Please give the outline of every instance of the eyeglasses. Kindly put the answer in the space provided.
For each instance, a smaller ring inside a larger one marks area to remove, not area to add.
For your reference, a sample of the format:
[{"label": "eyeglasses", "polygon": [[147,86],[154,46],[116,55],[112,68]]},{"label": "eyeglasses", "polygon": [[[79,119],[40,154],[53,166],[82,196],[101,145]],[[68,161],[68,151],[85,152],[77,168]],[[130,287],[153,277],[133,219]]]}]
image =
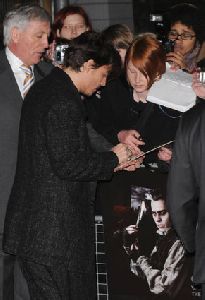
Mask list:
[{"label": "eyeglasses", "polygon": [[184,32],[181,34],[180,34],[176,31],[172,30],[174,31],[170,31],[168,35],[169,37],[169,39],[173,39],[175,40],[179,39],[179,37],[183,40],[190,40],[194,38],[195,36],[195,35],[188,32]]}]

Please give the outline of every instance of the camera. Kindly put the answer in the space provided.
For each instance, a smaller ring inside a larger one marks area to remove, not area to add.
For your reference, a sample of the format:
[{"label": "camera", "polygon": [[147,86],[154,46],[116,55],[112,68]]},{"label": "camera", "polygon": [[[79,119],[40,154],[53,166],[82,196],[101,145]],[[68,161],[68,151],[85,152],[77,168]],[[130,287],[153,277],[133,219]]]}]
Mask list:
[{"label": "camera", "polygon": [[149,18],[149,31],[155,33],[158,39],[159,40],[161,41],[164,37],[165,36],[163,19],[163,15],[159,12],[155,12],[157,11],[150,13]]},{"label": "camera", "polygon": [[174,52],[175,41],[169,40],[164,40],[163,42],[162,40],[162,45],[166,53],[173,52]]},{"label": "camera", "polygon": [[59,64],[63,64],[64,60],[65,50],[66,52],[66,49],[70,46],[67,44],[57,44],[55,48],[54,57],[54,61]]}]

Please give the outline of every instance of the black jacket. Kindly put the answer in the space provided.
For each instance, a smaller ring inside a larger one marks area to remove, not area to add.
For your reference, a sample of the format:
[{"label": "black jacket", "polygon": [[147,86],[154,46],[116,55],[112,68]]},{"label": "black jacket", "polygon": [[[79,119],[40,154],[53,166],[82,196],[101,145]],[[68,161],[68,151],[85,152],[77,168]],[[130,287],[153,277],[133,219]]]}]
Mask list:
[{"label": "black jacket", "polygon": [[172,219],[172,221],[184,245],[188,252],[193,253],[195,252],[195,258],[194,279],[196,283],[205,283],[205,228],[205,152],[205,102],[201,102],[183,115],[177,134],[168,182],[168,191],[167,198],[168,206]]},{"label": "black jacket", "polygon": [[116,155],[112,152],[96,153],[91,150],[86,128],[84,107],[80,95],[67,74],[59,68],[55,68],[47,77],[31,88],[23,104],[20,129],[17,168],[14,183],[10,197],[6,215],[4,237],[4,251],[40,263],[48,265],[62,261],[67,264],[71,271],[79,272],[94,273],[94,205],[90,182],[100,179],[109,179],[112,175],[113,169],[119,163]]}]

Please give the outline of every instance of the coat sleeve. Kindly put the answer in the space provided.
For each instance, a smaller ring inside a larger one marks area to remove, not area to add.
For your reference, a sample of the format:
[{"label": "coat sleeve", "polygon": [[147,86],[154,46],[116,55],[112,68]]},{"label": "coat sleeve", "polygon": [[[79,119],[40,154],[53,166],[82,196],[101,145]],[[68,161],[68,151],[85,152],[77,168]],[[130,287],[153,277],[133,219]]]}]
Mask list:
[{"label": "coat sleeve", "polygon": [[195,127],[190,125],[182,119],[180,123],[176,138],[170,170],[168,179],[167,192],[167,203],[168,209],[170,213],[172,222],[186,250],[192,254],[195,250],[195,234],[197,222],[197,210],[198,188],[194,171],[193,166],[194,155],[197,155],[197,153],[192,153],[190,149],[193,149],[194,137],[196,129]]},{"label": "coat sleeve", "polygon": [[93,181],[106,179],[110,179],[114,169],[118,163],[118,157],[111,151],[97,153],[92,151],[89,141],[86,126],[82,114],[81,108],[77,101],[66,101],[68,102],[59,101],[58,103],[51,107],[44,120],[44,129],[46,137],[46,145],[50,161],[52,168],[56,175],[63,179],[67,179],[75,181]]}]

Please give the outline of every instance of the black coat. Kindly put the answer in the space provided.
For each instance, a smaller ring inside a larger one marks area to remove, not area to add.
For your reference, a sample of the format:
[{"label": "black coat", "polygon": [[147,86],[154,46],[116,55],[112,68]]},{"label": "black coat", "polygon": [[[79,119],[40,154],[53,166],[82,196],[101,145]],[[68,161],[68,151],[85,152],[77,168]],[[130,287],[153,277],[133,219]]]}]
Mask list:
[{"label": "black coat", "polygon": [[93,276],[94,270],[94,206],[90,183],[99,179],[109,179],[112,175],[113,169],[119,163],[116,155],[112,152],[96,153],[91,150],[86,128],[84,107],[80,95],[67,74],[59,68],[55,68],[47,77],[31,88],[23,104],[20,128],[17,168],[13,188],[10,197],[5,221],[4,244],[4,250],[9,253],[22,256],[23,258],[47,265],[60,262],[66,263],[71,271],[88,273],[88,276]]},{"label": "black coat", "polygon": [[196,283],[205,283],[205,200],[205,102],[201,102],[184,114],[178,129],[168,182],[168,188],[167,201],[173,224],[188,252],[196,254],[195,260],[194,279]]}]

